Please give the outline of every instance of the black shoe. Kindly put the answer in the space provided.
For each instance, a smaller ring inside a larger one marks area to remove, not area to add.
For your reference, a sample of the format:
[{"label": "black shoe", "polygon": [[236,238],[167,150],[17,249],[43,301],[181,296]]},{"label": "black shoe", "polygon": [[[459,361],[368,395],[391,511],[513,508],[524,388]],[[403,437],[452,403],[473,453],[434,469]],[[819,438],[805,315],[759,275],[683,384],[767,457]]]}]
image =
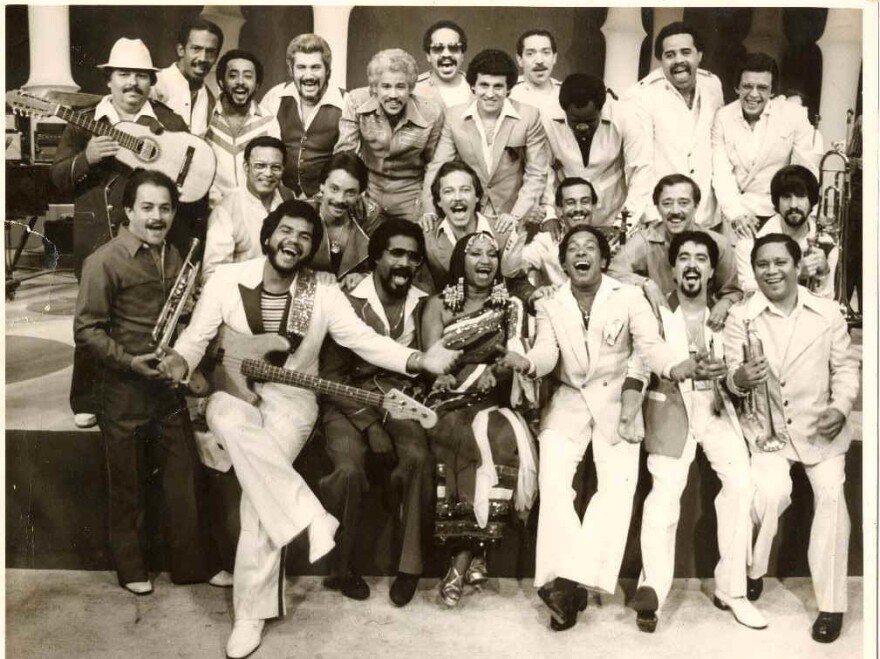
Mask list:
[{"label": "black shoe", "polygon": [[331,576],[324,579],[323,586],[328,589],[340,591],[343,595],[351,599],[358,600],[364,600],[368,598],[370,594],[370,590],[368,584],[359,575],[350,574],[345,577]]},{"label": "black shoe", "polygon": [[420,575],[413,575],[400,572],[390,587],[389,594],[391,600],[397,607],[402,607],[409,603],[413,597],[416,590]]},{"label": "black shoe", "polygon": [[752,579],[747,577],[747,591],[746,596],[749,601],[757,601],[760,597],[763,591],[763,578]]},{"label": "black shoe", "polygon": [[572,607],[566,593],[550,585],[545,585],[538,589],[538,594],[550,611],[552,619],[558,623],[562,624],[566,622],[568,618],[566,610]]},{"label": "black shoe", "polygon": [[843,613],[832,613],[820,612],[812,628],[812,638],[816,641],[822,643],[829,643],[833,642],[839,637],[842,627]]},{"label": "black shoe", "polygon": [[[576,625],[578,611],[587,607],[579,608],[582,601],[574,588],[562,588],[546,585],[538,590],[539,596],[550,610],[551,615],[550,628],[554,631],[564,631]],[[580,589],[586,594],[586,590]]]},{"label": "black shoe", "polygon": [[640,631],[648,633],[653,633],[656,629],[658,620],[656,612],[659,607],[659,601],[656,592],[653,588],[646,586],[641,586],[637,590],[629,605],[637,612],[637,625]]},{"label": "black shoe", "polygon": [[587,589],[582,587],[577,587],[575,591],[574,600],[576,607],[579,612],[583,612],[587,608],[588,604],[589,593]]}]

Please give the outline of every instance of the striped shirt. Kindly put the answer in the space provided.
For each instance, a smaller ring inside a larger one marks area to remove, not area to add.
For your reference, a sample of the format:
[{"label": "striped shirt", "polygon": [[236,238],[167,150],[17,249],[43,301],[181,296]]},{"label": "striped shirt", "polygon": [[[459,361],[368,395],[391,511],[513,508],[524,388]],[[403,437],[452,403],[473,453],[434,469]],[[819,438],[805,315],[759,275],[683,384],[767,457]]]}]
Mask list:
[{"label": "striped shirt", "polygon": [[281,327],[282,318],[289,299],[289,292],[278,294],[270,293],[262,289],[261,294],[261,312],[264,332],[269,333],[278,333]]},{"label": "striped shirt", "polygon": [[228,193],[238,187],[244,187],[246,181],[244,171],[244,150],[250,140],[261,135],[280,137],[280,128],[275,117],[262,109],[252,101],[245,120],[239,131],[235,133],[223,114],[222,95],[216,104],[204,139],[211,145],[217,159],[216,174],[209,195],[212,208]]}]

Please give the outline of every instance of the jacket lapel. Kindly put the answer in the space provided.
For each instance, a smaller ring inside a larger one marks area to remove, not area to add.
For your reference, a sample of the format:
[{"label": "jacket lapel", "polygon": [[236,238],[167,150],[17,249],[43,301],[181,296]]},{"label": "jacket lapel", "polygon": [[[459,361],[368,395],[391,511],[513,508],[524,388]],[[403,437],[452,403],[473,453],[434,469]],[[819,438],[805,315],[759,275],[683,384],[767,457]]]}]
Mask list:
[{"label": "jacket lapel", "polygon": [[571,283],[567,282],[554,297],[563,308],[558,315],[558,319],[569,339],[575,357],[581,370],[586,374],[588,373],[590,362],[586,347],[580,310],[570,288]]},{"label": "jacket lapel", "polygon": [[262,281],[254,288],[249,288],[243,283],[239,283],[239,290],[241,297],[244,311],[247,322],[252,334],[263,334],[264,330],[262,320],[261,303]]},{"label": "jacket lapel", "polygon": [[589,328],[587,334],[587,344],[589,352],[590,367],[588,373],[588,378],[592,373],[598,361],[598,356],[601,348],[602,330],[605,323],[605,310],[607,306],[606,301],[612,291],[619,287],[617,283],[603,274],[602,279],[591,308]]},{"label": "jacket lapel", "polygon": [[501,117],[500,125],[496,126],[496,131],[491,151],[492,156],[491,171],[493,178],[496,173],[503,153],[509,142],[511,133],[516,122],[515,118],[508,116]]},{"label": "jacket lapel", "polygon": [[470,163],[477,163],[477,171],[479,178],[483,181],[489,181],[489,163],[486,163],[483,154],[480,135],[477,129],[474,117],[470,116],[463,123],[463,129],[466,134],[466,138],[462,146],[470,152],[470,158],[461,157],[463,161]]},{"label": "jacket lapel", "polygon": [[364,232],[358,223],[352,220],[354,227],[352,235],[347,243],[341,259],[339,271],[336,275],[339,278],[356,269],[367,257],[369,239]]}]

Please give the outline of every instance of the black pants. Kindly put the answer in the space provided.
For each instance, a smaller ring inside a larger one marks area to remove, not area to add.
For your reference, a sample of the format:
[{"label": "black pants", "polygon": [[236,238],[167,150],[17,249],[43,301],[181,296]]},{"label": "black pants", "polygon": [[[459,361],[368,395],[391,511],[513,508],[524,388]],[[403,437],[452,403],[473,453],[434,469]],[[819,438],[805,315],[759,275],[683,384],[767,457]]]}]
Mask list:
[{"label": "black pants", "polygon": [[[422,574],[425,548],[431,532],[433,485],[433,462],[423,429],[415,421],[387,419],[383,425],[393,441],[398,461],[390,474],[391,500],[400,504],[402,513],[399,531],[401,549],[398,564],[399,571],[414,574]],[[331,570],[334,575],[344,576],[351,567],[352,553],[358,532],[364,494],[369,488],[365,467],[365,458],[369,449],[365,435],[345,417],[338,413],[330,415],[324,424],[326,450],[333,464],[333,472],[320,480],[320,492],[322,501],[329,512],[340,520],[340,528],[336,535],[337,545]]]},{"label": "black pants", "polygon": [[171,579],[175,583],[203,582],[217,571],[217,564],[205,540],[205,514],[200,510],[203,488],[202,470],[194,443],[187,410],[182,399],[164,384],[145,380],[133,374],[108,369],[103,372],[97,388],[97,416],[105,444],[109,484],[110,544],[120,584],[148,580],[147,558],[153,539],[146,534],[147,494],[161,486],[161,514],[163,521],[164,539]]}]

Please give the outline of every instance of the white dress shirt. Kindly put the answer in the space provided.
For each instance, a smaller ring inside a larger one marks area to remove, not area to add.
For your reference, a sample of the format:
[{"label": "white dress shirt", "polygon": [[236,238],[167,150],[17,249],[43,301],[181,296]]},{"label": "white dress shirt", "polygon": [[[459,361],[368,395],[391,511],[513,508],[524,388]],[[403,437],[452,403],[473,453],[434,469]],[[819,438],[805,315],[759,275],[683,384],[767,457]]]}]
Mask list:
[{"label": "white dress shirt", "polygon": [[175,63],[157,72],[157,83],[152,88],[152,96],[169,107],[177,114],[181,116],[189,128],[190,133],[199,137],[204,137],[207,132],[208,126],[209,91],[204,84],[198,90],[195,97],[195,103],[192,102],[190,86],[188,81]]},{"label": "white dress shirt", "polygon": [[224,263],[239,262],[261,256],[260,233],[264,218],[283,201],[281,194],[276,188],[268,211],[262,201],[250,192],[245,185],[234,190],[223,198],[209,215],[205,248],[202,263],[202,281],[206,282],[218,265]]}]

